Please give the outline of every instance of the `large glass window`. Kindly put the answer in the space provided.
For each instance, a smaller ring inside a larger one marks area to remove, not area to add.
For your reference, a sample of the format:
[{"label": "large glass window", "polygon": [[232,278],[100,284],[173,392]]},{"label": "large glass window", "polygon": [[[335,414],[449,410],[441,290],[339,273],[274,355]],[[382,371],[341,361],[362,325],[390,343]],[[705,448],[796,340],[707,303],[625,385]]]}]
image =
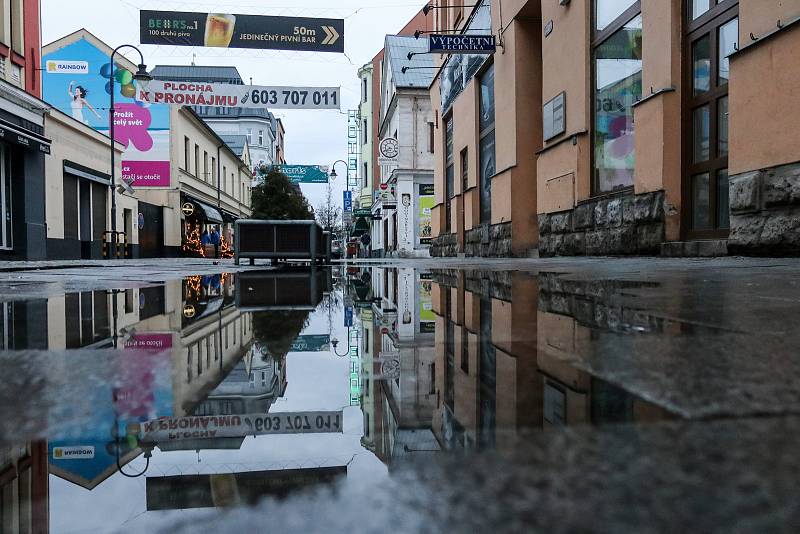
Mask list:
[{"label": "large glass window", "polygon": [[480,161],[480,223],[491,223],[491,182],[496,172],[495,121],[494,65],[491,65],[480,78],[480,117],[479,121],[480,131],[479,153]]},{"label": "large glass window", "polygon": [[599,31],[603,30],[609,26],[628,9],[636,3],[636,0],[595,0],[595,29]]},{"label": "large glass window", "polygon": [[633,185],[635,160],[633,105],[642,99],[642,16],[638,15],[627,22],[619,22],[623,26],[594,48],[595,105],[594,110],[594,193],[605,193]]}]

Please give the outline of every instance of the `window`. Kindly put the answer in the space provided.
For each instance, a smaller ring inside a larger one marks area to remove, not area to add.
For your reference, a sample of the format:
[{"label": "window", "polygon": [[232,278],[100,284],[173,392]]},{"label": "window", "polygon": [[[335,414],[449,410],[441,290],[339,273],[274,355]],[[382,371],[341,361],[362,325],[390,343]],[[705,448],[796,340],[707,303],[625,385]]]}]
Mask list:
[{"label": "window", "polygon": [[260,146],[264,146],[264,134],[263,130],[259,130],[258,145]]},{"label": "window", "polygon": [[222,191],[227,192],[227,167],[223,165],[222,176]]},{"label": "window", "polygon": [[184,170],[188,173],[190,173],[190,141],[188,137],[184,137]]},{"label": "window", "polygon": [[727,237],[730,225],[729,207],[728,154],[729,149],[728,92],[730,73],[728,56],[738,48],[738,3],[731,0],[688,0],[690,9],[687,14],[685,41],[686,45],[684,70],[686,83],[691,89],[685,93],[685,148],[684,193],[686,212],[687,238],[692,239],[721,238]]},{"label": "window", "polygon": [[368,167],[369,169],[368,163],[365,162],[363,165],[362,184],[362,188],[366,189],[369,185]]},{"label": "window", "polygon": [[205,150],[204,152],[203,159],[203,174],[202,178],[205,182],[209,180],[209,163],[208,154]]},{"label": "window", "polygon": [[252,145],[253,141],[252,133],[252,129],[248,127],[247,132],[247,140],[248,144]]},{"label": "window", "polygon": [[609,27],[621,17],[629,8],[638,3],[636,0],[595,0],[595,30],[601,31]]},{"label": "window", "polygon": [[461,169],[462,189],[462,193],[465,192],[469,188],[468,183],[468,148],[464,148],[461,152],[460,157]]},{"label": "window", "polygon": [[367,120],[365,119],[363,120],[362,137],[362,145],[366,145],[368,143],[369,137]]},{"label": "window", "polygon": [[452,198],[454,195],[454,178],[455,174],[454,163],[454,127],[452,116],[445,120],[445,162],[446,172],[445,195],[445,218],[446,216],[445,228],[449,233],[452,229],[451,217],[452,213]]},{"label": "window", "polygon": [[216,158],[212,156],[211,161],[211,171],[212,183],[216,183],[217,175],[217,167]]},{"label": "window", "polygon": [[491,224],[491,181],[496,172],[495,125],[494,65],[491,65],[480,77],[479,81],[480,87],[480,115],[479,120],[480,140],[479,144],[480,170],[480,223]]},{"label": "window", "polygon": [[604,31],[598,34],[593,51],[594,85],[595,102],[593,116],[594,168],[593,193],[600,194],[630,187],[634,182],[635,157],[634,138],[634,116],[633,105],[642,99],[642,16],[638,14],[639,2],[616,2],[609,0],[595,0],[598,22],[611,13],[617,13],[617,8],[623,3],[633,6],[634,13],[628,8],[614,21],[604,26]]},{"label": "window", "polygon": [[429,146],[428,150],[431,154],[435,152],[435,126],[433,122],[428,122],[429,140]]},{"label": "window", "polygon": [[[3,219],[0,229],[0,249],[10,250],[13,246],[13,237],[12,230],[13,226],[12,201],[12,183],[10,159],[10,154],[5,144],[0,144],[0,213]],[[76,191],[73,190],[73,195],[71,199],[71,205],[75,203]],[[65,189],[65,206],[67,205],[67,198]]]},{"label": "window", "polygon": [[363,77],[362,82],[362,102],[367,104],[368,100],[368,86],[367,79]]}]

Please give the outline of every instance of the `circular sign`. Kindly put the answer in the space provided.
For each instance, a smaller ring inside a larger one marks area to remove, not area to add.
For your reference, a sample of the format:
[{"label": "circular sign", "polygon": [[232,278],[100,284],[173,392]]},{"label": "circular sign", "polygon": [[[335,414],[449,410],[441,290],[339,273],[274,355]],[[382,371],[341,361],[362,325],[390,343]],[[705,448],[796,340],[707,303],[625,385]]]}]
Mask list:
[{"label": "circular sign", "polygon": [[138,216],[138,226],[139,230],[140,230],[144,229],[145,223],[145,218],[143,213],[139,213]]},{"label": "circular sign", "polygon": [[194,318],[196,314],[196,310],[194,306],[190,305],[186,305],[184,308],[184,316],[187,318]]},{"label": "circular sign", "polygon": [[187,216],[187,217],[193,215],[195,211],[195,207],[193,203],[189,202],[187,202],[183,204],[182,209],[183,214]]},{"label": "circular sign", "polygon": [[392,138],[388,138],[381,141],[380,146],[380,151],[382,156],[388,159],[392,159],[396,158],[399,154],[399,143],[396,139]]},{"label": "circular sign", "polygon": [[380,186],[381,190],[385,191],[388,190],[389,187],[388,184],[384,183],[383,182]]}]

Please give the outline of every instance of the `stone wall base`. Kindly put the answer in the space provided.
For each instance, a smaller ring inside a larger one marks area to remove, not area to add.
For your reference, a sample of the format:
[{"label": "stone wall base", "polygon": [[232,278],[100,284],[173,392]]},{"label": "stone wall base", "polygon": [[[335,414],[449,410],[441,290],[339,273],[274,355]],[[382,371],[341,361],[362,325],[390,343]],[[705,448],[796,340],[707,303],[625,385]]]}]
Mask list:
[{"label": "stone wall base", "polygon": [[510,222],[493,225],[485,224],[467,231],[465,237],[465,255],[468,257],[512,257],[512,227]]},{"label": "stone wall base", "polygon": [[433,239],[431,246],[430,251],[432,257],[455,257],[459,254],[457,236],[454,232],[449,234],[443,234]]},{"label": "stone wall base", "polygon": [[800,256],[800,163],[796,163],[777,167],[735,175],[730,178],[731,232],[728,245],[731,254],[769,256]]},{"label": "stone wall base", "polygon": [[539,215],[540,244],[539,251],[541,257],[593,255],[659,255],[661,245],[665,240],[665,194],[661,191],[636,195],[630,193],[623,196],[586,202],[569,211]]}]

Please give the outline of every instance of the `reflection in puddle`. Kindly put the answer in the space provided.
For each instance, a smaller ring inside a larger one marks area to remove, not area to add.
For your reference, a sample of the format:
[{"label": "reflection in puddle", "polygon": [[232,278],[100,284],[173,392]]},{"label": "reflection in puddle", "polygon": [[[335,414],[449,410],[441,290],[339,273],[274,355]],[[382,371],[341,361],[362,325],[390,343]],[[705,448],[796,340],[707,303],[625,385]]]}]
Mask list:
[{"label": "reflection in puddle", "polygon": [[[450,451],[504,448],[520,431],[573,425],[653,421],[672,417],[669,413],[572,365],[576,345],[599,331],[647,333],[663,328],[658,321],[614,301],[622,291],[643,287],[620,283],[565,282],[557,274],[422,272],[413,269],[351,268],[333,273],[323,270],[287,270],[192,277],[146,288],[72,293],[53,298],[0,304],[4,367],[18,361],[24,350],[45,350],[64,365],[91,357],[92,365],[72,371],[86,380],[59,381],[48,375],[38,377],[43,393],[29,399],[40,425],[38,432],[3,435],[0,450],[3,532],[109,530],[153,511],[181,510],[254,504],[264,496],[282,497],[309,487],[325,487],[355,477],[348,468],[353,461],[365,462],[358,472],[385,473],[414,459]],[[135,511],[77,514],[77,509],[118,505],[124,494]],[[6,404],[0,410],[13,422],[14,411]],[[58,410],[44,398],[62,400]]]}]

